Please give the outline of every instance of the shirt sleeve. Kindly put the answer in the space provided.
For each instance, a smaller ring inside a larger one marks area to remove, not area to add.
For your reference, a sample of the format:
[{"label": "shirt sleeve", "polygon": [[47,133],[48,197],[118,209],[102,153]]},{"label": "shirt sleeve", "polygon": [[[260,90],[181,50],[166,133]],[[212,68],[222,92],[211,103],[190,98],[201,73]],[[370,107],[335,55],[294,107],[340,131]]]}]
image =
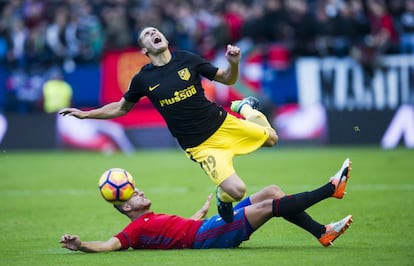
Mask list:
[{"label": "shirt sleeve", "polygon": [[215,66],[205,59],[198,55],[190,53],[191,59],[194,64],[197,71],[198,72],[203,76],[209,79],[209,80],[213,80],[218,70],[218,67]]},{"label": "shirt sleeve", "polygon": [[138,102],[140,98],[144,96],[140,91],[140,87],[139,76],[138,74],[134,76],[131,81],[127,92],[123,96],[127,101],[136,103]]},{"label": "shirt sleeve", "polygon": [[130,246],[130,242],[128,237],[127,234],[122,231],[122,232],[119,233],[114,236],[114,237],[118,238],[121,243],[121,250],[125,250],[129,248]]}]

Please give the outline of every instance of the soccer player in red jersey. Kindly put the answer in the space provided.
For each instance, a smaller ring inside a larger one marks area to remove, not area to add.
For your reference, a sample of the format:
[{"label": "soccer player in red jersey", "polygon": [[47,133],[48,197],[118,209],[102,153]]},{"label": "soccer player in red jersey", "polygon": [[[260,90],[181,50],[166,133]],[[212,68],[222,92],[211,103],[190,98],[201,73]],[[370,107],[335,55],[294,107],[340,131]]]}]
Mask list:
[{"label": "soccer player in red jersey", "polygon": [[166,121],[168,128],[188,157],[199,164],[217,187],[216,195],[219,215],[227,222],[231,222],[233,218],[233,202],[239,201],[245,197],[246,186],[233,167],[233,156],[247,154],[263,146],[272,147],[278,142],[278,136],[264,115],[257,110],[258,100],[252,96],[232,103],[231,110],[240,114],[244,119],[240,119],[229,113],[222,107],[207,99],[201,83],[203,77],[228,85],[234,84],[238,77],[241,54],[239,47],[228,44],[225,56],[228,61],[228,66],[224,69],[216,67],[196,54],[184,51],[170,52],[167,38],[157,29],[153,27],[145,27],[139,35],[138,41],[143,53],[150,57],[151,63],[144,66],[132,79],[128,90],[118,102],[113,102],[96,109],[85,111],[74,108],[64,108],[59,113],[63,116],[67,115],[79,118],[108,119],[118,117],[127,114],[141,98],[146,96]]},{"label": "soccer player in red jersey", "polygon": [[203,207],[190,218],[184,218],[176,215],[156,214],[150,210],[151,202],[145,195],[143,191],[137,189],[128,201],[120,205],[114,205],[116,209],[130,218],[131,222],[122,231],[106,241],[97,241],[89,242],[81,241],[79,236],[68,234],[62,236],[60,242],[64,248],[76,251],[91,252],[98,252],[122,250],[131,248],[136,249],[197,249],[220,248],[234,248],[250,238],[251,234],[273,217],[282,217],[312,234],[324,246],[328,246],[347,229],[352,221],[353,216],[349,215],[339,221],[324,225],[313,220],[304,210],[323,200],[331,197],[342,199],[344,195],[347,182],[350,177],[350,160],[346,159],[337,173],[330,179],[328,183],[314,190],[286,196],[281,189],[274,185],[269,186],[239,202],[234,209],[234,222],[226,223],[219,215],[215,215],[208,219],[205,219],[210,204],[211,194]]}]

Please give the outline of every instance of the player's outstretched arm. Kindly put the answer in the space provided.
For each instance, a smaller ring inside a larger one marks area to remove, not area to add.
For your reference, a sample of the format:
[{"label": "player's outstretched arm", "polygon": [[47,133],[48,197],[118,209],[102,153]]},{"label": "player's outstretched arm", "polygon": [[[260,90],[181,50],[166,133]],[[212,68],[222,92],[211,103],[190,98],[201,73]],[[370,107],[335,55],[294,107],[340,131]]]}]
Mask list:
[{"label": "player's outstretched arm", "polygon": [[206,201],[200,210],[199,210],[192,216],[189,218],[196,220],[200,220],[206,217],[207,214],[209,209],[211,200],[212,198],[212,194],[208,195],[208,196]]},{"label": "player's outstretched arm", "polygon": [[106,241],[97,241],[87,242],[81,241],[79,236],[75,235],[66,234],[61,237],[60,242],[63,248],[66,248],[70,250],[77,251],[81,251],[89,253],[115,251],[121,249],[121,243],[118,238],[113,237]]},{"label": "player's outstretched arm", "polygon": [[66,108],[59,111],[59,114],[63,116],[73,116],[80,119],[90,118],[97,119],[108,119],[118,117],[124,115],[130,111],[135,104],[136,103],[126,101],[123,97],[119,102],[113,102],[105,105],[99,108],[87,111],[83,111],[79,109],[75,108]]},{"label": "player's outstretched arm", "polygon": [[225,55],[229,63],[228,67],[225,69],[219,69],[216,74],[214,78],[214,80],[224,84],[226,85],[230,85],[234,84],[237,80],[239,73],[239,64],[241,57],[241,52],[239,47],[231,45],[227,45],[227,49]]}]

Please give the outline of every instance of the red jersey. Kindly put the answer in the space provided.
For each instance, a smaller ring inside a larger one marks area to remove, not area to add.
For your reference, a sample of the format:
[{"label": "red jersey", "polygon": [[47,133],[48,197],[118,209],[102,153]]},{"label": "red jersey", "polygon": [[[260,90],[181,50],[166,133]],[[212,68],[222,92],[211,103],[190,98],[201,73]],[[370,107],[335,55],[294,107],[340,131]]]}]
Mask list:
[{"label": "red jersey", "polygon": [[131,247],[135,249],[176,249],[193,248],[194,241],[196,233],[203,222],[202,220],[198,220],[188,219],[173,215],[161,214],[157,214],[150,212],[139,217],[133,221],[114,237],[119,239],[121,243],[121,249],[127,249]]},{"label": "red jersey", "polygon": [[386,14],[380,17],[374,17],[376,16],[371,17],[371,22],[372,32],[375,34],[379,33],[382,30],[388,31],[390,40],[393,43],[397,43],[399,40],[398,32],[397,32],[393,19],[390,14]]}]

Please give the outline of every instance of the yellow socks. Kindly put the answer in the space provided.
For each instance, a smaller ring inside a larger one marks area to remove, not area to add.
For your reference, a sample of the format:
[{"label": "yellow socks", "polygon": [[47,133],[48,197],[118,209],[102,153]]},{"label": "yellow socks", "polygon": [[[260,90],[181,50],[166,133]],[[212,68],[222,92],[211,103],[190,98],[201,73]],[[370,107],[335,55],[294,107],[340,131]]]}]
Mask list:
[{"label": "yellow socks", "polygon": [[241,109],[240,112],[240,113],[245,119],[249,121],[257,124],[262,126],[266,128],[272,128],[271,124],[268,121],[265,115],[259,111],[254,109],[249,105],[248,104],[244,104]]},{"label": "yellow socks", "polygon": [[227,193],[223,191],[219,186],[217,189],[217,195],[222,202],[236,202],[236,200]]}]

